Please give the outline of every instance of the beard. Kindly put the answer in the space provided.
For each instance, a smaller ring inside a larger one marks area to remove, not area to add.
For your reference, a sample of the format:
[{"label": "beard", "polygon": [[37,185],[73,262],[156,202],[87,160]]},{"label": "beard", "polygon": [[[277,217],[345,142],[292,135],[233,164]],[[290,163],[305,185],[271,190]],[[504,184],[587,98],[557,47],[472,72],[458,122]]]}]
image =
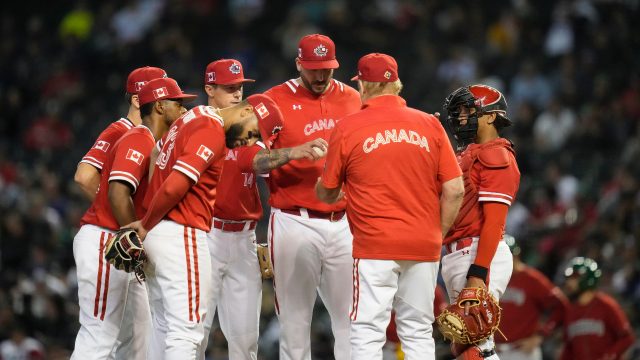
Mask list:
[{"label": "beard", "polygon": [[244,139],[239,138],[243,131],[243,125],[239,124],[235,124],[230,126],[230,128],[226,131],[225,136],[225,142],[227,148],[233,148],[239,146],[237,143],[243,143]]},{"label": "beard", "polygon": [[[318,81],[310,82],[303,76],[300,77],[300,78],[307,89],[314,93],[315,95],[319,95],[323,94],[325,90],[326,90],[330,83],[330,78],[324,81]],[[314,88],[319,86],[322,86],[322,89],[318,91]]]}]

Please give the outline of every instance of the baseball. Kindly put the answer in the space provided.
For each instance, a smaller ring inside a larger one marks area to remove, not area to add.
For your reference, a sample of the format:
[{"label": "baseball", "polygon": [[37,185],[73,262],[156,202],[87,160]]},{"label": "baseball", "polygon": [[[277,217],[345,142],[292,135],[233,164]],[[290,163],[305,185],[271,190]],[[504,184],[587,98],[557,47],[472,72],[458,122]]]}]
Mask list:
[{"label": "baseball", "polygon": [[319,157],[320,156],[324,156],[326,153],[326,151],[319,147],[315,147],[314,145],[313,149]]}]

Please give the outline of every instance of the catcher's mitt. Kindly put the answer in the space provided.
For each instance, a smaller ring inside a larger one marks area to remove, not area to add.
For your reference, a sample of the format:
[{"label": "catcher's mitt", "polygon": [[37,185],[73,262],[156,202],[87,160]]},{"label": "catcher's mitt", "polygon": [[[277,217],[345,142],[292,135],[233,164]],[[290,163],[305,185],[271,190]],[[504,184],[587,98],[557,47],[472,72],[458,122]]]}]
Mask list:
[{"label": "catcher's mitt", "polygon": [[263,280],[273,278],[273,270],[271,260],[270,262],[269,250],[266,244],[257,244],[257,255],[259,263],[261,275]]},{"label": "catcher's mitt", "polygon": [[146,259],[146,255],[138,234],[131,228],[121,229],[113,236],[109,240],[105,249],[105,259],[117,269],[122,270],[129,273],[133,271],[139,281],[144,281],[145,277],[143,267]]},{"label": "catcher's mitt", "polygon": [[[455,303],[451,304],[438,316],[437,321],[440,331],[444,337],[458,344],[478,344],[492,335],[498,328],[500,321],[501,313],[501,309],[493,296],[485,288],[464,288],[460,293]],[[468,315],[465,315],[465,309],[464,302],[470,302]]]}]

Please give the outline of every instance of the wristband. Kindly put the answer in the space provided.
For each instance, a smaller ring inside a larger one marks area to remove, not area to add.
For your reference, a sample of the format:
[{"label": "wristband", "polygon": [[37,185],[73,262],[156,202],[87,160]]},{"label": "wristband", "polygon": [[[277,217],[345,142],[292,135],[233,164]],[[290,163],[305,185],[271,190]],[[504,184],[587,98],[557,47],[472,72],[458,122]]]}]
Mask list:
[{"label": "wristband", "polygon": [[482,279],[485,283],[486,285],[486,279],[488,275],[488,268],[486,268],[482,266],[474,264],[471,264],[469,268],[466,276],[467,280],[470,277],[476,277]]}]

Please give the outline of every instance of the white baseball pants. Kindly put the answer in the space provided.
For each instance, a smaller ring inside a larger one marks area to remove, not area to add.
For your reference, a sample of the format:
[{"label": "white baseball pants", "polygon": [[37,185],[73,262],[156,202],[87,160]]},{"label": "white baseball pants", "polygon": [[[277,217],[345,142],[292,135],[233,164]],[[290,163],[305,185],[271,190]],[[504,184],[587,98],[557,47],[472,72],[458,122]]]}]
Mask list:
[{"label": "white baseball pants", "polygon": [[334,355],[336,360],[351,360],[349,339],[350,335],[349,308],[352,297],[350,272],[352,268],[352,237],[346,217],[334,222],[323,219],[309,218],[304,211],[302,216],[284,213],[273,207],[269,224],[269,244],[274,272],[275,305],[281,328],[280,341],[280,360],[311,360],[310,333],[312,314],[317,292],[320,296],[330,316],[334,340]]},{"label": "white baseball pants", "polygon": [[[474,238],[471,245],[466,248],[459,249],[442,257],[442,275],[445,283],[449,298],[453,301],[457,298],[458,294],[465,285],[467,280],[466,277],[468,269],[475,259],[477,252],[479,238]],[[500,241],[493,259],[490,265],[488,288],[491,294],[498,299],[504,294],[512,273],[513,267],[513,258],[508,246],[504,241]]]},{"label": "white baseball pants", "polygon": [[222,330],[228,343],[228,354],[230,360],[242,359],[247,360],[253,360],[257,359],[259,327],[259,320],[262,296],[262,282],[256,250],[256,237],[255,230],[249,230],[247,221],[246,231],[230,232],[214,228],[207,235],[212,268],[212,297],[208,306],[209,314],[205,320],[205,337],[202,344],[199,359],[204,359],[210,332],[216,309]]},{"label": "white baseball pants", "polygon": [[435,359],[435,344],[432,334],[432,324],[434,320],[434,300],[439,262],[427,262],[391,260],[355,259],[353,265],[353,303],[351,307],[351,333],[352,359],[383,360],[383,347],[386,341],[386,330],[390,320],[392,307],[395,309],[397,330],[406,360],[416,360]]},{"label": "white baseball pants", "polygon": [[149,261],[145,268],[150,299],[153,327],[148,359],[185,360],[195,360],[197,351],[204,337],[204,321],[208,315],[207,307],[210,299],[211,265],[205,232],[170,221],[164,220],[150,230],[143,244]]},{"label": "white baseball pants", "polygon": [[[469,247],[463,248],[446,255],[442,259],[442,274],[450,300],[454,301],[466,284],[466,275],[469,268],[475,259],[477,252],[479,238],[473,238],[472,243]],[[513,258],[508,246],[504,241],[500,241],[493,259],[491,263],[488,278],[489,283],[488,286],[489,291],[498,301],[505,291],[509,282],[513,268]],[[483,350],[494,349],[494,344],[493,337],[490,338],[477,346]],[[494,355],[493,359],[499,358]]]},{"label": "white baseball pants", "polygon": [[74,239],[73,251],[76,264],[78,283],[78,295],[80,311],[79,318],[81,326],[76,338],[72,359],[146,359],[151,322],[146,286],[138,282],[133,275],[116,269],[105,260],[104,252],[107,242],[114,232],[94,225],[83,225]]}]

